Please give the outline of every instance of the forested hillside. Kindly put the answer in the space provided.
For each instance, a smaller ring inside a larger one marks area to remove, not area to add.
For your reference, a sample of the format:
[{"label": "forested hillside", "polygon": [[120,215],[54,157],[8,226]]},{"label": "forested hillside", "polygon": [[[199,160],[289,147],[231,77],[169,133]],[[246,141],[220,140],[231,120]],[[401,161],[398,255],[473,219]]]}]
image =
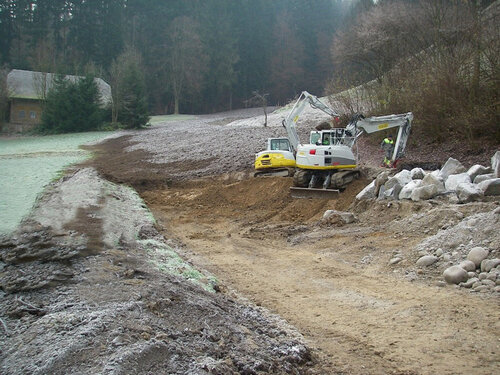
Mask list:
[{"label": "forested hillside", "polygon": [[254,91],[270,94],[271,103],[282,103],[304,89],[317,93],[322,91],[325,83],[332,72],[330,68],[330,47],[333,37],[349,7],[347,2],[336,0],[279,0],[275,1],[259,0],[246,1],[242,0],[177,1],[141,0],[74,1],[60,0],[0,0],[0,60],[11,68],[58,72],[68,74],[82,74],[91,70],[109,80],[111,66],[128,47],[137,50],[141,55],[149,93],[150,107],[153,113],[173,112],[177,97],[181,112],[209,112],[244,106],[244,101],[252,97]]},{"label": "forested hillside", "polygon": [[150,113],[207,113],[255,105],[251,97],[266,95],[269,104],[284,104],[305,89],[317,95],[334,93],[358,85],[364,85],[365,96],[345,99],[355,112],[361,104],[370,103],[369,113],[378,113],[414,111],[416,127],[439,141],[454,134],[470,139],[493,134],[498,138],[500,37],[499,32],[499,2],[491,0],[314,0],[187,0],[179,1],[143,0],[74,1],[62,0],[0,0],[0,60],[5,67],[72,74],[96,74],[111,84],[115,97],[128,90],[119,87],[126,66],[135,66],[134,76],[144,75]]}]

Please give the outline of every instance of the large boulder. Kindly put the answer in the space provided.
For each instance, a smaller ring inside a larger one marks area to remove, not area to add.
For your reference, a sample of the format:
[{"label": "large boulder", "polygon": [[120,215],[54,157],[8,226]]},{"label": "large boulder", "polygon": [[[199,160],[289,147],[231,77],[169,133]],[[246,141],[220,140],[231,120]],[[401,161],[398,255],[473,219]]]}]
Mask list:
[{"label": "large boulder", "polygon": [[407,170],[403,170],[398,173],[392,177],[391,177],[386,181],[384,185],[387,191],[388,190],[392,188],[398,184],[402,187],[408,183],[412,180],[411,176],[411,172]]},{"label": "large boulder", "polygon": [[330,226],[341,226],[352,223],[356,221],[355,215],[349,212],[345,212],[334,210],[327,210],[323,215],[322,219],[320,221],[320,225],[329,227]]},{"label": "large boulder", "polygon": [[467,280],[468,278],[468,274],[466,270],[465,270],[461,267],[457,265],[447,268],[443,273],[443,274],[445,281],[449,284],[458,284]]},{"label": "large boulder", "polygon": [[389,171],[385,171],[377,175],[377,176],[375,180],[375,194],[377,197],[380,193],[380,188],[386,183],[389,178],[390,173]]},{"label": "large boulder", "polygon": [[412,169],[410,173],[411,175],[412,180],[420,180],[424,178],[425,177],[425,173],[423,169],[418,167],[413,169]]},{"label": "large boulder", "polygon": [[493,173],[486,173],[488,174],[479,175],[474,178],[473,182],[474,184],[478,184],[482,182],[488,180],[493,179],[495,178]]},{"label": "large boulder", "polygon": [[471,179],[469,175],[466,173],[463,173],[459,174],[453,174],[448,176],[445,183],[445,189],[448,191],[455,191],[457,190],[457,186],[462,183],[471,183]]},{"label": "large boulder", "polygon": [[430,199],[434,197],[439,193],[438,188],[436,185],[423,185],[425,186],[421,186],[414,189],[413,190],[410,197],[412,201],[417,201],[426,200]]},{"label": "large boulder", "polygon": [[478,188],[482,190],[483,194],[486,196],[496,196],[500,195],[500,178],[495,178],[493,179],[487,180],[482,182],[478,184]]},{"label": "large boulder", "polygon": [[442,178],[445,182],[448,177],[449,176],[453,174],[459,174],[467,171],[466,170],[465,167],[457,160],[453,158],[449,158],[441,170],[440,173],[441,178]]},{"label": "large boulder", "polygon": [[358,201],[359,200],[364,200],[377,198],[376,197],[375,180],[374,180],[355,196]]},{"label": "large boulder", "polygon": [[469,252],[467,256],[467,259],[471,261],[475,264],[476,267],[479,267],[482,261],[488,257],[489,252],[486,248],[480,247],[473,247]]},{"label": "large boulder", "polygon": [[499,178],[500,176],[500,151],[496,151],[496,152],[491,159],[491,164],[493,172],[495,178]]},{"label": "large boulder", "polygon": [[477,164],[473,166],[466,172],[469,176],[472,182],[473,181],[477,176],[486,174],[491,172],[491,168],[482,166]]},{"label": "large boulder", "polygon": [[400,191],[402,190],[402,186],[398,183],[397,182],[394,186],[389,189],[384,189],[383,194],[383,199],[396,200],[400,199],[399,198]]},{"label": "large boulder", "polygon": [[431,185],[436,187],[437,191],[437,193],[441,193],[445,191],[445,187],[443,182],[440,178],[435,175],[431,173],[426,175],[422,181],[422,186],[427,186]]},{"label": "large boulder", "polygon": [[411,194],[413,190],[421,185],[422,181],[423,180],[412,180],[412,181],[405,185],[401,190],[399,194],[399,199],[411,199]]},{"label": "large boulder", "polygon": [[466,203],[478,200],[483,195],[483,191],[476,185],[469,182],[465,182],[467,183],[462,183],[458,185],[456,189],[456,193],[458,197],[460,203]]}]

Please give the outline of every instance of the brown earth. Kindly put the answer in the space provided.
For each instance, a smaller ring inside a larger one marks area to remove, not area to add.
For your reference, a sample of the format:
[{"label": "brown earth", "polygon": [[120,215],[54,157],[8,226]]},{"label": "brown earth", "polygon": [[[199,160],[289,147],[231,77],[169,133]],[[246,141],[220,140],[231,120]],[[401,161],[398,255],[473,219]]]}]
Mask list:
[{"label": "brown earth", "polygon": [[[429,217],[428,230],[410,225],[406,228],[391,230],[391,222],[430,210],[436,203],[410,204],[377,203],[352,205],[355,194],[366,185],[367,180],[354,183],[336,200],[292,199],[288,194],[291,178],[248,178],[249,173],[243,172],[200,179],[180,180],[169,177],[176,171],[200,167],[186,162],[163,164],[149,163],[146,151],[126,152],[127,138],[117,138],[95,148],[96,158],[90,162],[104,176],[113,181],[130,184],[137,189],[155,216],[162,234],[181,245],[183,257],[214,274],[227,294],[237,293],[283,317],[303,334],[312,349],[316,364],[310,371],[321,374],[491,374],[500,372],[498,340],[500,315],[497,296],[474,295],[466,291],[444,286],[439,269],[418,270],[413,266],[418,256],[412,249],[430,234],[436,233],[443,218]],[[319,222],[326,209],[348,210],[356,213],[359,222],[340,226],[320,226]],[[465,216],[494,209],[496,202],[458,208]],[[402,255],[403,261],[392,266],[388,263],[397,254]]]}]

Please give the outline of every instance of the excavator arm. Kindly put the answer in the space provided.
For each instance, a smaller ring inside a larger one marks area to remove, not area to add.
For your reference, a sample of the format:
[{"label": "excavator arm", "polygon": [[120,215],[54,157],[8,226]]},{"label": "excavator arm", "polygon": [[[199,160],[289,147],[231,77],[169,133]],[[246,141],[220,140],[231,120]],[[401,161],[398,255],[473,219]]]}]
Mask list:
[{"label": "excavator arm", "polygon": [[394,161],[403,155],[409,135],[413,118],[412,112],[407,112],[409,113],[395,115],[377,116],[365,118],[361,115],[356,115],[351,122],[347,125],[346,129],[354,135],[356,139],[365,132],[369,134],[379,131],[386,130],[392,128],[399,128],[397,137],[393,153],[391,160]]},{"label": "excavator arm", "polygon": [[284,119],[282,123],[286,130],[288,135],[289,141],[295,153],[300,142],[296,128],[296,125],[300,115],[308,104],[313,108],[318,109],[335,118],[338,118],[340,115],[334,111],[315,96],[311,94],[304,90],[299,97],[299,98],[286,118]]}]

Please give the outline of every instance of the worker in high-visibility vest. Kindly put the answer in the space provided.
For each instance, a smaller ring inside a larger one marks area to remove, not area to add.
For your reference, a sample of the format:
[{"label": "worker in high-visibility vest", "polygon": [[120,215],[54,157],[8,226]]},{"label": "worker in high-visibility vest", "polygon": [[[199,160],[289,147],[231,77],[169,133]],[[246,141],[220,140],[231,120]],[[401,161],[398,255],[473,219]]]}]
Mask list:
[{"label": "worker in high-visibility vest", "polygon": [[382,141],[381,146],[385,153],[384,161],[383,162],[383,166],[386,167],[390,168],[391,166],[391,159],[394,149],[394,142],[392,136],[393,135],[389,135]]}]

